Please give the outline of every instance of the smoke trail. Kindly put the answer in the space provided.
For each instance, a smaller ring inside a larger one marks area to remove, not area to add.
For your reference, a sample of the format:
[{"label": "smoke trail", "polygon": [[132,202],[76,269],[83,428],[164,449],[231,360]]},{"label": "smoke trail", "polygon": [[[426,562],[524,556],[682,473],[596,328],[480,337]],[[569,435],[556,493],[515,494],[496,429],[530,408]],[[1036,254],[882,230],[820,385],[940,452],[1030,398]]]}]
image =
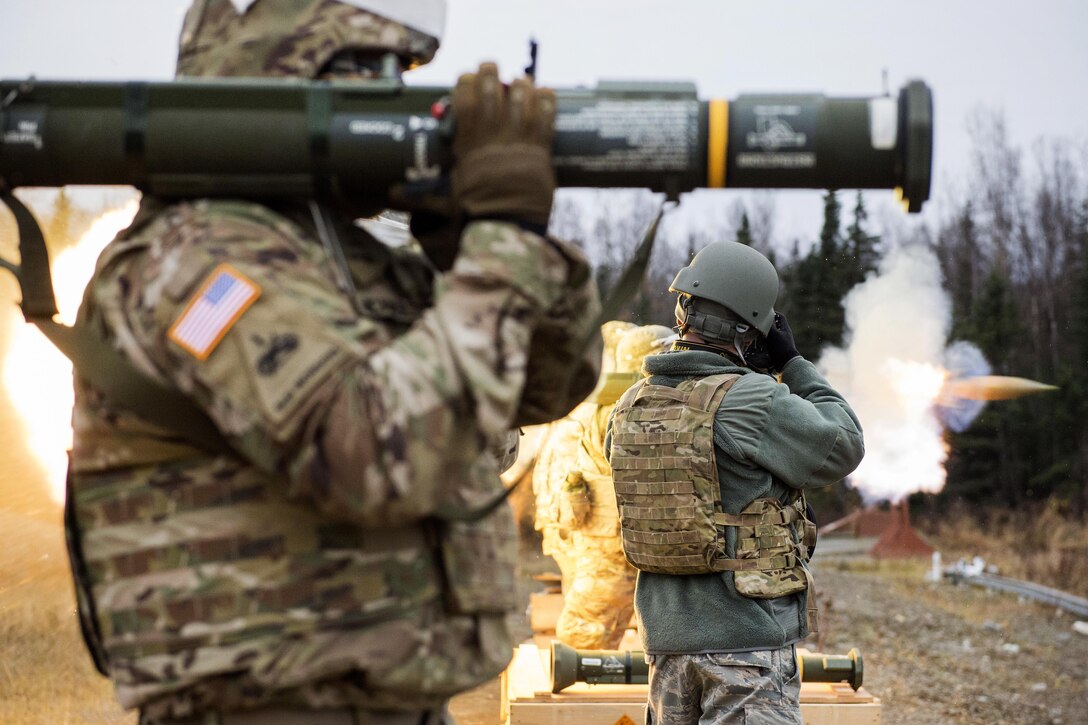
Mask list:
[{"label": "smoke trail", "polygon": [[947,344],[952,306],[942,286],[940,269],[934,253],[925,247],[916,246],[893,249],[881,261],[877,273],[853,289],[843,301],[846,312],[846,348],[827,348],[818,363],[832,384],[849,400],[865,429],[866,457],[849,480],[867,502],[882,500],[897,501],[916,491],[936,492],[943,489],[948,448],[943,436],[946,425],[966,426],[979,410],[965,406],[948,414],[938,413],[937,398],[949,375],[973,372],[986,364],[979,351],[968,343]]}]

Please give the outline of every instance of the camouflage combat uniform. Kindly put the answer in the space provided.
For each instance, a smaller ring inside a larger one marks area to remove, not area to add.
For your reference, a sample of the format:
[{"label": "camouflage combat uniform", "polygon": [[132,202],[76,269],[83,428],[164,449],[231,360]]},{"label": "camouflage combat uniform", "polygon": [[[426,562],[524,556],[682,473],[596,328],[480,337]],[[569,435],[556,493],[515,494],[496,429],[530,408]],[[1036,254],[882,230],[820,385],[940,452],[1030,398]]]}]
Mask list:
[{"label": "camouflage combat uniform", "polygon": [[597,407],[586,403],[581,403],[565,417],[548,425],[542,436],[540,448],[533,468],[532,479],[534,498],[534,526],[542,535],[542,553],[556,561],[562,580],[562,591],[568,592],[572,585],[577,552],[574,547],[573,514],[563,496],[568,477],[573,469],[570,462],[577,450],[585,422]]},{"label": "camouflage combat uniform", "polygon": [[[100,638],[121,703],[180,716],[212,706],[233,710],[270,702],[319,707],[354,705],[387,708],[437,703],[501,672],[512,650],[503,615],[514,609],[514,525],[506,505],[476,523],[456,522],[454,512],[481,506],[501,491],[495,460],[484,449],[486,438],[516,424],[528,365],[526,349],[539,313],[573,292],[592,307],[592,294],[566,284],[566,264],[557,251],[510,224],[481,222],[467,228],[457,265],[433,283],[419,259],[387,249],[357,229],[342,229],[357,294],[354,303],[338,291],[329,261],[301,219],[245,202],[194,202],[153,210],[151,201],[134,227],[103,254],[83,307],[83,321],[113,341],[145,373],[166,379],[200,403],[231,443],[233,451],[213,456],[112,406],[84,384],[77,387],[71,494]],[[168,331],[224,268],[261,291],[204,361],[179,346]]]},{"label": "camouflage combat uniform", "polygon": [[768,651],[707,653],[679,656],[650,655],[650,694],[647,715],[647,723],[666,725],[681,724],[734,725],[802,725],[801,715],[791,708],[787,710],[782,707],[783,702],[798,702],[801,681],[794,645]]},{"label": "camouflage combat uniform", "polygon": [[564,605],[556,625],[556,637],[569,646],[585,649],[613,649],[618,647],[634,611],[633,595],[637,572],[625,559],[619,535],[618,511],[611,483],[611,472],[604,457],[603,444],[605,427],[613,404],[595,406],[584,427],[574,458],[581,484],[578,489],[566,494],[584,498],[584,518],[577,522],[571,533],[572,569],[569,586],[564,587]]},{"label": "camouflage combat uniform", "polygon": [[[593,401],[583,401],[565,417],[550,424],[543,436],[534,468],[532,481],[535,502],[534,527],[542,533],[542,552],[556,561],[562,576],[562,590],[566,596],[572,591],[580,550],[575,539],[575,531],[585,519],[587,508],[568,494],[568,486],[581,486],[581,474],[586,462],[579,457],[583,438],[603,406]],[[636,326],[622,321],[610,321],[601,326],[603,348],[601,366],[602,378],[615,368],[615,348],[623,332]]]}]

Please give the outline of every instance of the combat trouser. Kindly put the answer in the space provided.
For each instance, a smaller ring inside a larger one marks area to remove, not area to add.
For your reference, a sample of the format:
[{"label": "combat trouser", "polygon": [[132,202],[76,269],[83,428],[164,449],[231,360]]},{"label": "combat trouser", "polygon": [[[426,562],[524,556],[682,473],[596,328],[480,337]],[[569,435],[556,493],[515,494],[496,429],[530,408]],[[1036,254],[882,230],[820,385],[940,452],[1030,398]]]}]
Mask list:
[{"label": "combat trouser", "polygon": [[799,700],[801,682],[794,645],[778,649],[753,652],[662,655],[650,655],[649,696],[646,721],[647,725],[802,725]]}]

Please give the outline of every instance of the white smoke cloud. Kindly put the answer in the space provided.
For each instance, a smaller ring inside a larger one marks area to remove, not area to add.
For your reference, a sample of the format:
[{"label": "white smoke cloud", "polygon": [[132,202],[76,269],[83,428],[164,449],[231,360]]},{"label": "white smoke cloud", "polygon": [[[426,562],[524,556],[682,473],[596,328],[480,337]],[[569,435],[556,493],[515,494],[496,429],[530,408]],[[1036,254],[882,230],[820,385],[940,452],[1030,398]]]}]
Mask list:
[{"label": "white smoke cloud", "polygon": [[[826,349],[818,364],[833,386],[845,396],[857,414],[865,431],[866,457],[849,480],[868,503],[881,500],[898,501],[915,491],[936,492],[943,489],[948,448],[944,438],[945,422],[935,402],[952,367],[956,375],[975,372],[986,363],[977,349],[967,343],[947,344],[952,310],[948,296],[942,287],[940,267],[933,252],[922,246],[894,248],[881,261],[877,272],[852,290],[843,301],[846,314],[846,347]],[[956,410],[956,425],[965,427],[979,410]]]}]

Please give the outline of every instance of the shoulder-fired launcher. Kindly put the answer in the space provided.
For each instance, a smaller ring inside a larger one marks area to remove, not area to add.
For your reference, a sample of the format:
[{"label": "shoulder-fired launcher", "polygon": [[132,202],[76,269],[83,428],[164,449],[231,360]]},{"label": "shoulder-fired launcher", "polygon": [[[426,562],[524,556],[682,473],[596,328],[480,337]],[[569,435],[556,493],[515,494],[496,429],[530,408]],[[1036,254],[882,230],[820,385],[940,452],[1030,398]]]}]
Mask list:
[{"label": "shoulder-fired launcher", "polygon": [[[169,197],[304,197],[384,200],[391,187],[402,182],[423,186],[436,183],[450,164],[449,88],[405,86],[397,81],[341,82],[249,80],[117,82],[0,81],[0,187],[83,185],[132,185],[147,193]],[[919,211],[929,195],[932,143],[932,96],[924,81],[907,82],[896,97],[832,98],[817,94],[752,94],[726,100],[700,100],[691,84],[645,83],[600,83],[596,88],[559,89],[554,161],[560,186],[649,188],[673,196],[698,188],[897,188],[908,211]]]}]

